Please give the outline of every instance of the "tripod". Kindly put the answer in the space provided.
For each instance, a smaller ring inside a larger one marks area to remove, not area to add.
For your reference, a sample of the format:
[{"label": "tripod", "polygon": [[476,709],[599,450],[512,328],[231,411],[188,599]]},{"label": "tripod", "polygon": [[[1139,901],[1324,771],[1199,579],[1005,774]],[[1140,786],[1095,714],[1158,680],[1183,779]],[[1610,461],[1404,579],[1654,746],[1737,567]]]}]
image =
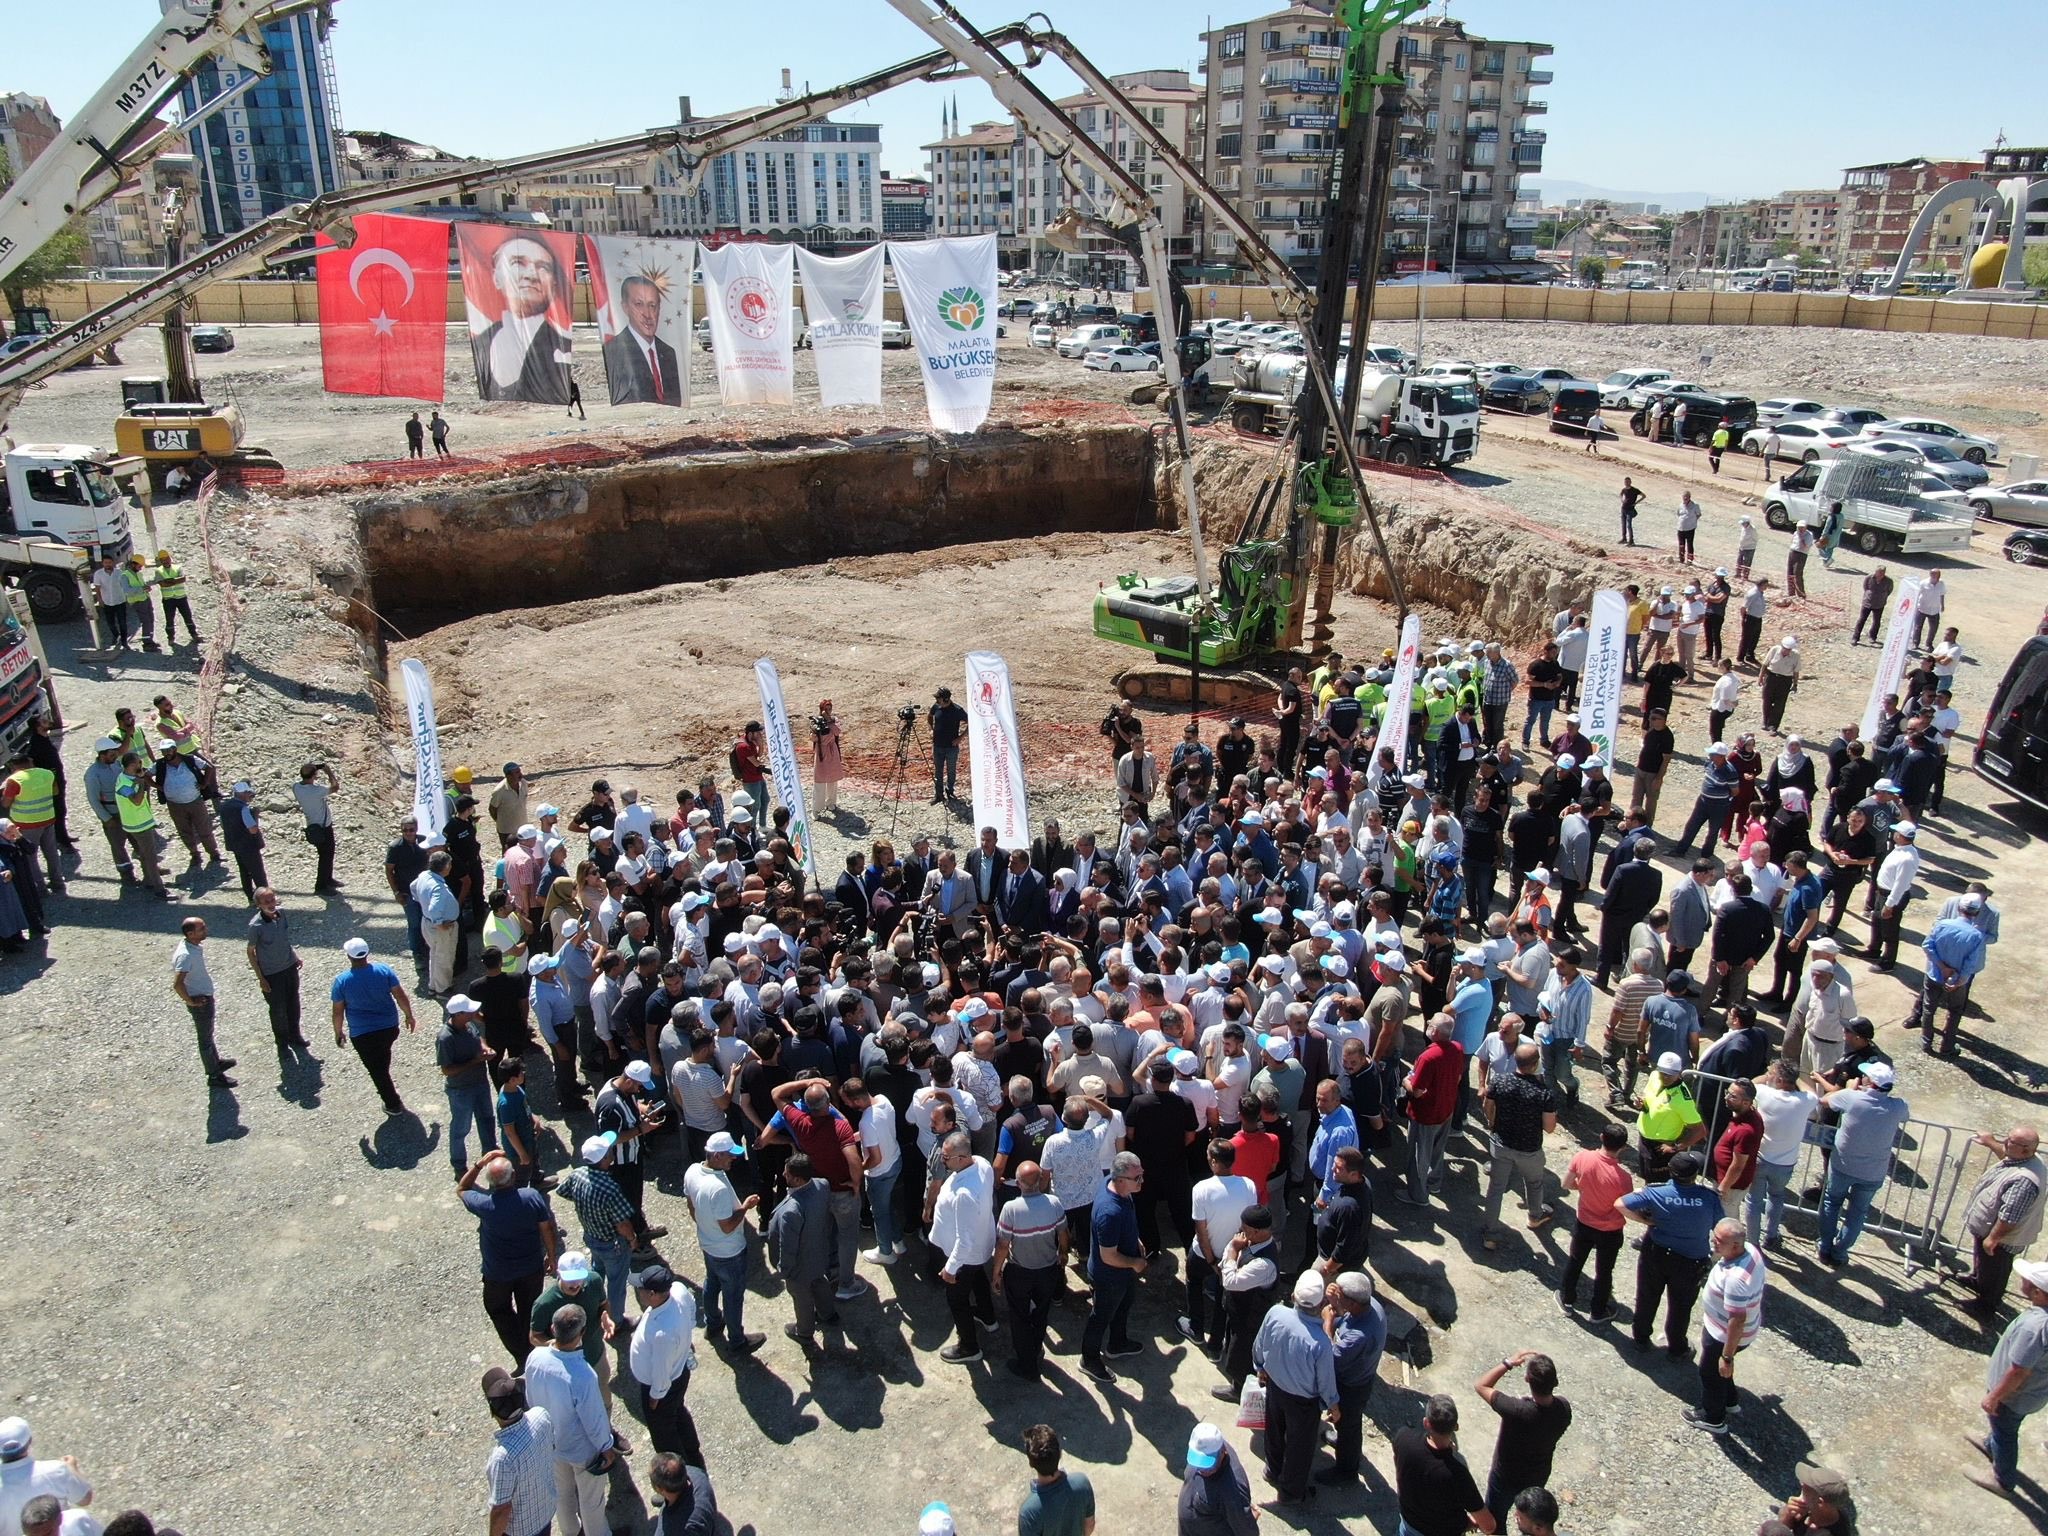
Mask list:
[{"label": "tripod", "polygon": [[913,706],[911,714],[899,715],[899,728],[895,746],[893,768],[885,792],[891,803],[890,836],[893,843],[900,817],[901,791],[906,779],[908,759],[919,732],[920,716]]}]

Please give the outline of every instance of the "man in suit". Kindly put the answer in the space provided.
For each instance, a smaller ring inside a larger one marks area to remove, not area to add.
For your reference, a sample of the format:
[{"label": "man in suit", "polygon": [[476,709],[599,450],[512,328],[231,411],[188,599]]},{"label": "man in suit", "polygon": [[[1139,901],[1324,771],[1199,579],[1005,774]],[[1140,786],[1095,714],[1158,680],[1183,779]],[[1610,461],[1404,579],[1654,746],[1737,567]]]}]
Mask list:
[{"label": "man in suit", "polygon": [[1662,874],[1651,861],[1653,843],[1646,837],[1631,840],[1629,857],[1614,870],[1606,885],[1602,909],[1598,969],[1595,984],[1604,988],[1611,974],[1625,965],[1630,937],[1635,926],[1655,908],[1662,889]]},{"label": "man in suit", "polygon": [[553,252],[538,238],[521,235],[505,240],[493,258],[492,281],[506,302],[500,319],[471,341],[481,398],[567,405],[569,397],[568,357],[571,339],[552,325],[548,311],[564,282]]},{"label": "man in suit", "polygon": [[958,870],[956,858],[951,849],[939,853],[936,868],[927,876],[923,891],[923,904],[927,913],[942,923],[950,924],[954,936],[963,938],[976,928],[976,896],[973,882]]},{"label": "man in suit", "polygon": [[1714,915],[1710,895],[1711,886],[1721,867],[1710,856],[1694,859],[1688,879],[1680,885],[1669,903],[1670,920],[1666,937],[1668,965],[1673,969],[1684,969],[1711,929]]},{"label": "man in suit", "polygon": [[1084,889],[1093,882],[1098,867],[1107,867],[1114,874],[1113,863],[1099,853],[1093,832],[1084,832],[1077,835],[1066,861],[1075,869],[1080,888]]},{"label": "man in suit", "polygon": [[1045,823],[1043,835],[1033,841],[1031,852],[1031,865],[1048,882],[1056,870],[1072,865],[1072,849],[1063,838],[1059,821],[1049,818]]},{"label": "man in suit", "polygon": [[845,907],[857,931],[865,931],[870,917],[870,902],[861,878],[864,862],[863,855],[857,850],[847,854],[844,871],[835,884],[831,899]]},{"label": "man in suit", "polygon": [[975,908],[993,914],[997,906],[998,891],[1009,861],[997,843],[997,830],[991,826],[980,829],[979,845],[968,853],[965,863],[966,874],[973,888]]},{"label": "man in suit", "polygon": [[657,284],[642,275],[627,276],[620,287],[620,303],[627,323],[602,347],[612,404],[647,403],[675,405],[682,401],[681,377],[674,348],[659,336],[662,296]]},{"label": "man in suit", "polygon": [[1001,925],[1028,935],[1036,935],[1046,928],[1048,909],[1046,880],[1033,869],[1028,855],[1022,848],[1011,851],[1008,869],[997,884],[997,910]]}]

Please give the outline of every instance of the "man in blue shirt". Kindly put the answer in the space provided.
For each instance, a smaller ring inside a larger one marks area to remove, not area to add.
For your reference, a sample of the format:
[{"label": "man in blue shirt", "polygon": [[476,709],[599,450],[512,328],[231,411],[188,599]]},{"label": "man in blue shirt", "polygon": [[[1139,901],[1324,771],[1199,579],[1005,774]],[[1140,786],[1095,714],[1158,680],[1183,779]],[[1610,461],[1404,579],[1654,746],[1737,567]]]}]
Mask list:
[{"label": "man in blue shirt", "polygon": [[1355,1117],[1344,1103],[1340,1086],[1334,1078],[1327,1078],[1317,1085],[1316,1104],[1319,1121],[1308,1155],[1308,1168],[1321,1184],[1315,1202],[1318,1208],[1325,1206],[1338,1195],[1336,1160],[1339,1149],[1360,1146]]},{"label": "man in blue shirt", "polygon": [[1316,1425],[1319,1410],[1334,1423],[1341,1422],[1333,1343],[1319,1316],[1328,1290],[1322,1276],[1312,1271],[1302,1275],[1294,1284],[1291,1302],[1275,1302],[1260,1326],[1253,1348],[1253,1363],[1267,1392],[1266,1477],[1275,1486],[1279,1504],[1299,1504],[1310,1496],[1309,1473],[1320,1438]]},{"label": "man in blue shirt", "polygon": [[1623,1197],[1618,1203],[1625,1218],[1648,1226],[1638,1260],[1633,1325],[1634,1342],[1639,1351],[1649,1350],[1659,1299],[1668,1297],[1665,1325],[1666,1351],[1673,1360],[1690,1359],[1689,1319],[1711,1263],[1711,1233],[1723,1213],[1717,1191],[1698,1182],[1704,1163],[1699,1153],[1686,1151],[1671,1159],[1669,1183],[1653,1184]]},{"label": "man in blue shirt", "polygon": [[1116,1153],[1109,1178],[1094,1202],[1091,1217],[1088,1275],[1094,1294],[1082,1341],[1082,1372],[1105,1386],[1117,1380],[1105,1360],[1139,1354],[1140,1346],[1129,1338],[1127,1329],[1137,1278],[1147,1266],[1133,1197],[1146,1178],[1142,1162],[1135,1152]]},{"label": "man in blue shirt", "polygon": [[528,1322],[561,1246],[548,1198],[537,1190],[519,1187],[513,1164],[500,1152],[487,1151],[463,1173],[457,1187],[462,1203],[478,1221],[484,1309],[516,1366],[523,1366],[531,1350]]},{"label": "man in blue shirt", "polygon": [[[1487,1034],[1493,1011],[1493,989],[1485,978],[1486,957],[1480,950],[1472,949],[1459,954],[1453,970],[1457,988],[1446,1005],[1453,1019],[1453,1038],[1469,1060],[1474,1059]],[[1457,1130],[1466,1126],[1473,1096],[1469,1075],[1461,1084],[1453,1125]]]},{"label": "man in blue shirt", "polygon": [[1807,959],[1805,948],[1820,923],[1826,888],[1819,876],[1811,871],[1806,853],[1794,849],[1785,856],[1784,867],[1788,880],[1777,914],[1778,937],[1774,954],[1773,990],[1762,1006],[1783,1010],[1789,1008]]},{"label": "man in blue shirt", "polygon": [[1819,1213],[1817,1241],[1820,1260],[1831,1268],[1840,1268],[1861,1231],[1869,1208],[1889,1174],[1893,1148],[1910,1113],[1907,1101],[1894,1097],[1895,1070],[1883,1060],[1870,1059],[1857,1066],[1858,1077],[1850,1086],[1827,1095],[1824,1104],[1839,1115],[1834,1151]]},{"label": "man in blue shirt", "polygon": [[1335,1465],[1317,1474],[1317,1481],[1342,1485],[1354,1481],[1360,1473],[1363,1419],[1377,1380],[1388,1331],[1385,1308],[1376,1298],[1371,1277],[1362,1271],[1347,1271],[1338,1275],[1326,1294],[1325,1326],[1332,1343],[1340,1415],[1336,1423]]},{"label": "man in blue shirt", "polygon": [[1947,1022],[1940,1039],[1939,1054],[1955,1056],[1957,1029],[1974,977],[1983,970],[1987,956],[1987,938],[1978,921],[1983,908],[1983,897],[1971,892],[1958,899],[1956,915],[1938,920],[1923,940],[1922,949],[1927,959],[1922,989],[1906,1025],[1909,1030],[1917,1025],[1921,1029],[1923,1051],[1934,1052],[1935,1014],[1941,1009],[1947,1010]]},{"label": "man in blue shirt", "polygon": [[342,947],[350,967],[333,981],[330,991],[334,1035],[337,1046],[353,1047],[378,1091],[387,1115],[405,1113],[405,1107],[390,1076],[391,1052],[398,1038],[401,1013],[406,1032],[417,1031],[410,1000],[397,975],[388,966],[371,961],[367,941],[353,936]]}]

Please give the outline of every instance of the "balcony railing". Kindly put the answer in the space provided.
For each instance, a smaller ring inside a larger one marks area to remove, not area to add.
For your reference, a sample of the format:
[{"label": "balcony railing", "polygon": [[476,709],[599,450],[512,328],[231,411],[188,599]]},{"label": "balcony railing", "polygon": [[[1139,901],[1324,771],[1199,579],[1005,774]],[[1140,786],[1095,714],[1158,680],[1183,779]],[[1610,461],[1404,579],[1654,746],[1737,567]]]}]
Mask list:
[{"label": "balcony railing", "polygon": [[1512,161],[1517,166],[1535,168],[1541,168],[1543,149],[1542,145],[1517,145],[1512,152]]},{"label": "balcony railing", "polygon": [[1287,71],[1267,70],[1262,73],[1260,83],[1267,90],[1301,95],[1336,96],[1340,89],[1338,80],[1307,76]]},{"label": "balcony railing", "polygon": [[1530,99],[1519,104],[1523,112],[1530,115],[1547,113],[1548,109],[1547,102],[1535,99]]},{"label": "balcony railing", "polygon": [[1542,145],[1547,142],[1547,132],[1540,130],[1521,129],[1516,131],[1513,135],[1514,142],[1518,144],[1527,144]]},{"label": "balcony railing", "polygon": [[1554,73],[1549,70],[1530,70],[1525,77],[1531,85],[1548,85],[1554,81]]}]

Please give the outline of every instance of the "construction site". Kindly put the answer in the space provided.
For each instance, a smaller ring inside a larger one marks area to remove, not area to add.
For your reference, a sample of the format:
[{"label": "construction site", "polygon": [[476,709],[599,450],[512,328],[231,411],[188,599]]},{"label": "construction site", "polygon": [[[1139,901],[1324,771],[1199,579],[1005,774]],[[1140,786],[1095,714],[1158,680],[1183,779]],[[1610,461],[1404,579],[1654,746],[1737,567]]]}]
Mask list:
[{"label": "construction site", "polygon": [[[831,698],[845,731],[838,811],[811,823],[823,879],[877,840],[972,848],[971,804],[933,795],[930,744],[900,722],[960,680],[967,651],[999,651],[1013,677],[1031,821],[1113,833],[1119,803],[1103,715],[1131,697],[1162,760],[1189,719],[1211,743],[1235,714],[1268,741],[1286,667],[1391,651],[1412,614],[1428,644],[1497,639],[1522,667],[1596,591],[1677,583],[1737,563],[1738,518],[1763,527],[1754,569],[1783,572],[1794,539],[1764,526],[1769,466],[1617,432],[1597,456],[1538,414],[1480,413],[1457,453],[1448,403],[1365,367],[1365,343],[1421,346],[1410,321],[1374,323],[1372,262],[1308,288],[1278,268],[1269,286],[1301,338],[1275,396],[1255,366],[1215,371],[1161,302],[1158,374],[1092,372],[1006,328],[986,421],[970,434],[930,427],[916,351],[883,353],[881,406],[822,407],[815,360],[798,351],[790,406],[721,407],[714,357],[689,348],[689,408],[607,404],[596,329],[576,327],[577,411],[449,393],[447,455],[407,456],[409,401],[327,394],[316,324],[239,324],[231,353],[192,359],[180,308],[200,280],[173,276],[86,314],[49,316],[45,345],[0,361],[7,444],[27,456],[78,444],[133,496],[134,531],[191,573],[198,643],[116,653],[82,614],[18,593],[67,768],[80,847],[44,938],[0,959],[0,1200],[22,1238],[0,1410],[33,1423],[36,1457],[74,1456],[99,1492],[95,1516],[138,1506],[191,1532],[470,1530],[485,1518],[482,1371],[504,1361],[477,1306],[477,1230],[453,1194],[430,1002],[393,1065],[414,1112],[384,1116],[351,1053],[322,1037],[345,938],[404,969],[408,921],[385,864],[415,790],[402,661],[432,674],[441,757],[489,786],[515,761],[538,796],[573,808],[601,778],[662,807],[707,776],[737,801],[726,753],[758,706],[755,661],[774,659],[796,718]],[[1965,1485],[1993,1333],[1960,1310],[1971,1247],[1959,1224],[1984,1153],[1970,1138],[2038,1115],[2048,1084],[2029,1022],[2040,973],[2024,934],[2048,918],[2038,811],[1969,768],[1960,742],[1896,975],[1855,962],[1857,1009],[1877,1023],[1916,1127],[1893,1176],[1912,1231],[1864,1240],[1852,1269],[1823,1267],[1795,1215],[1726,1438],[1689,1429],[1696,1373],[1556,1306],[1569,1221],[1481,1246],[1484,1150],[1453,1147],[1441,1212],[1404,1207],[1384,1180],[1369,1255],[1391,1339],[1367,1417],[1363,1479],[1266,1513],[1263,1530],[1392,1531],[1399,1511],[1389,1441],[1442,1392],[1464,1404],[1463,1453],[1483,1486],[1495,1428],[1470,1383],[1517,1349],[1551,1354],[1578,1413],[1549,1482],[1570,1532],[1752,1531],[1799,1492],[1802,1463],[1840,1469],[1854,1489],[1856,1530],[1900,1536],[1963,1516],[1976,1530],[2048,1529],[2048,1500],[2028,1471],[2016,1502]],[[726,1531],[899,1532],[944,1500],[962,1534],[1008,1529],[1032,1474],[1017,1451],[1026,1426],[1050,1422],[1094,1486],[1099,1530],[1169,1530],[1195,1424],[1221,1424],[1263,1505],[1259,1439],[1210,1396],[1216,1367],[1177,1333],[1187,1256],[1166,1251],[1145,1276],[1130,1326],[1147,1350],[1100,1390],[1077,1369],[1085,1301],[1057,1305],[1046,1385],[939,1362],[950,1321],[935,1263],[862,1269],[871,1288],[822,1355],[783,1337],[787,1287],[757,1259],[748,1302],[767,1347],[737,1362],[701,1343],[690,1401]],[[1711,349],[1716,390],[1851,399],[1995,436],[2005,464],[2048,453],[2048,341],[1810,329],[1435,320],[1430,357],[1521,356],[1592,380],[1649,362],[1682,372]],[[147,717],[164,693],[269,821],[269,871],[304,961],[310,1052],[269,1082],[265,1004],[240,961],[247,911],[232,870],[194,865],[164,905],[145,904],[109,863],[74,782],[120,707]],[[2038,632],[2045,592],[1986,521],[1958,552],[1816,560],[1798,598],[1773,587],[1766,633],[1799,635],[1806,661],[1784,722],[1816,751],[1863,711],[1874,659],[1846,639],[1870,571],[1943,572],[1957,592],[1962,740],[1975,738],[2007,661]],[[1917,936],[1969,881],[1988,885],[2010,933],[1975,988],[1961,1060],[1926,1057],[1903,1024],[1922,984]],[[66,366],[111,338],[147,374],[167,310],[173,396],[239,434],[203,485],[107,452],[113,418],[139,415],[108,368]],[[1032,132],[1056,133],[1001,51],[1031,58],[1030,27],[974,36],[951,6],[890,0],[942,47],[909,75],[982,74]],[[187,916],[213,923],[221,1050],[241,1056],[241,1087],[204,1092],[165,962]],[[1329,199],[1333,248],[1377,249],[1371,106],[1397,88],[1372,57],[1347,76],[1348,125]],[[609,1488],[612,1531],[650,1531],[646,1437],[619,1337],[615,1423],[638,1447]],[[331,764],[340,891],[317,893],[291,790],[304,763]],[[1678,747],[1657,827],[1676,827],[1703,780],[1711,675],[1673,702]],[[665,1154],[646,1183],[665,1258],[692,1288],[705,1276],[677,1155]],[[591,1122],[535,1087],[546,1165],[565,1172]],[[1560,1118],[1553,1171],[1609,1122],[1588,1096]],[[1089,214],[1152,257],[1142,195]],[[1676,559],[1679,496],[1702,507],[1696,563]],[[1634,546],[1616,540],[1622,476],[1645,492]],[[448,378],[467,381],[472,334],[447,327]],[[1615,776],[1626,792],[1641,726],[1632,708]],[[1361,37],[1401,6],[1348,5]],[[85,554],[57,544],[64,582],[89,580]],[[1759,724],[1748,686],[1730,733]],[[1668,893],[1686,861],[1659,849]]]}]

